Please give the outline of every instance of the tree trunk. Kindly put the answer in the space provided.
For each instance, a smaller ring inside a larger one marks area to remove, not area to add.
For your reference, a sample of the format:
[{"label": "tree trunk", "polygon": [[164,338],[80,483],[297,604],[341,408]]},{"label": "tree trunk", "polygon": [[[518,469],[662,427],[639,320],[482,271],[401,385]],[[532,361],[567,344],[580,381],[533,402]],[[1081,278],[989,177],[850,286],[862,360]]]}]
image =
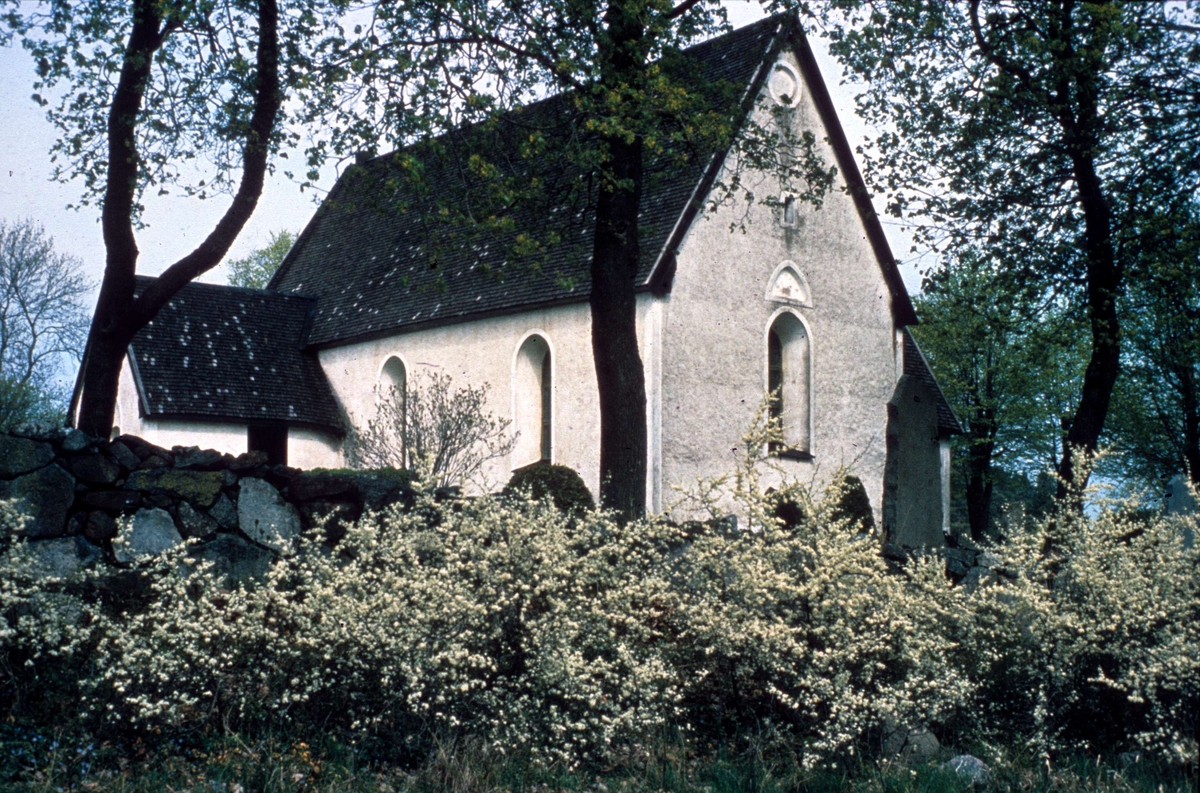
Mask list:
[{"label": "tree trunk", "polygon": [[[1059,497],[1064,497],[1074,477],[1074,452],[1082,451],[1090,456],[1095,452],[1105,423],[1120,364],[1120,329],[1117,311],[1117,300],[1121,285],[1121,271],[1116,262],[1113,242],[1111,213],[1096,166],[1095,153],[1100,150],[1098,139],[1101,127],[1098,106],[1098,82],[1107,66],[1104,59],[1107,50],[1108,30],[1104,22],[1092,17],[1090,35],[1085,48],[1066,46],[1058,53],[1066,59],[1061,63],[1055,95],[1060,121],[1064,132],[1084,221],[1087,302],[1092,340],[1092,351],[1085,371],[1080,402],[1066,435],[1060,468]],[[1066,5],[1063,29],[1069,32],[1071,15]]]},{"label": "tree trunk", "polygon": [[260,0],[258,11],[259,35],[256,51],[257,80],[253,109],[244,144],[242,177],[232,203],[210,234],[195,250],[168,268],[143,294],[135,298],[135,277],[138,254],[132,216],[137,190],[138,154],[136,146],[136,129],[154,54],[180,23],[158,15],[159,4],[153,0],[136,0],[132,11],[133,23],[125,52],[121,74],[110,106],[107,129],[109,157],[102,222],[106,251],[106,268],[81,370],[82,386],[76,427],[92,436],[107,437],[113,425],[121,367],[131,339],[181,287],[219,263],[254,210],[263,188],[273,130],[282,98],[280,91],[277,0]]},{"label": "tree trunk", "polygon": [[971,422],[969,438],[967,496],[968,518],[972,540],[978,543],[985,541],[990,527],[990,506],[993,490],[993,483],[990,469],[995,445],[995,424],[994,411],[981,408]]},{"label": "tree trunk", "polygon": [[1111,214],[1095,169],[1093,157],[1087,152],[1080,152],[1074,158],[1074,167],[1085,223],[1085,244],[1087,260],[1087,300],[1092,340],[1092,351],[1085,371],[1080,403],[1067,432],[1063,457],[1060,467],[1059,497],[1064,496],[1074,475],[1073,451],[1083,451],[1090,455],[1096,451],[1107,415],[1112,395],[1119,372],[1120,356],[1120,328],[1117,310],[1117,298],[1121,285],[1121,274],[1115,260],[1111,234]]},{"label": "tree trunk", "polygon": [[[635,279],[640,260],[638,219],[643,183],[643,144],[640,135],[603,135],[599,141],[607,156],[598,196],[591,275],[592,348],[597,375],[601,425],[600,466],[602,506],[616,511],[630,521],[645,514],[647,440],[645,379],[637,338]],[[637,4],[612,0],[605,13],[606,40],[602,45],[601,91],[609,97],[639,87],[644,76],[643,25]]]}]

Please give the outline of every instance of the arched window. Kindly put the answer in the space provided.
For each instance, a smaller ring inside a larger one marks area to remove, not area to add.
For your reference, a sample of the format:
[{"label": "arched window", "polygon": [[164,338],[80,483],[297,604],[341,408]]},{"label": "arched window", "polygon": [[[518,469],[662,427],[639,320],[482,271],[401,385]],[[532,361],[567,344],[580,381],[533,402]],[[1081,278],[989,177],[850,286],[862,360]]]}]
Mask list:
[{"label": "arched window", "polygon": [[514,368],[513,394],[514,398],[514,428],[518,434],[513,454],[513,467],[517,468],[541,462],[550,462],[552,457],[553,411],[553,383],[551,353],[548,343],[542,336],[534,334],[525,339],[518,350]]},{"label": "arched window", "polygon": [[799,318],[789,311],[784,311],[772,322],[767,334],[767,386],[770,396],[769,411],[771,418],[779,420],[782,428],[783,443],[773,443],[771,451],[781,456],[811,459],[811,346],[807,330]]},{"label": "arched window", "polygon": [[[408,465],[405,437],[407,429],[407,374],[405,365],[399,357],[390,356],[382,367],[377,388],[377,397],[380,402],[377,417],[386,420],[391,431],[395,433],[395,442],[399,444],[405,465]],[[388,405],[383,404],[386,399]]]}]

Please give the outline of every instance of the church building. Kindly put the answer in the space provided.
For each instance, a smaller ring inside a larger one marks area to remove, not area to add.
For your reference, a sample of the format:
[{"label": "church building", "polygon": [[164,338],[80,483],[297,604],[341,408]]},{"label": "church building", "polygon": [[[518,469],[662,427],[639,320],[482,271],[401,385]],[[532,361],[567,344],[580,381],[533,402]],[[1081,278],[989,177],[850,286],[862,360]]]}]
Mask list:
[{"label": "church building", "polygon": [[[918,320],[807,40],[798,25],[777,16],[697,45],[684,52],[705,79],[743,86],[763,127],[783,116],[793,130],[812,132],[825,163],[837,166],[835,182],[819,209],[779,194],[774,201],[711,207],[709,194],[734,165],[728,156],[697,157],[683,165],[648,163],[640,239],[643,259],[636,279],[638,332],[647,390],[647,508],[656,512],[672,504],[672,488],[730,471],[744,433],[768,391],[778,391],[785,442],[774,454],[788,476],[820,484],[845,465],[860,478],[893,543],[940,545],[949,515],[949,437],[961,429],[908,328]],[[197,283],[186,286],[134,340],[122,371],[117,420],[120,429],[161,445],[196,445],[235,454],[256,448],[295,467],[342,467],[346,432],[375,418],[377,394],[421,380],[423,372],[448,373],[456,384],[489,385],[488,408],[517,434],[512,453],[483,470],[485,486],[503,486],[513,470],[545,461],[577,469],[594,494],[599,490],[599,403],[592,356],[588,266],[593,222],[587,202],[554,207],[526,224],[560,222],[563,229],[536,267],[506,266],[509,246],[480,237],[458,243],[429,230],[420,207],[437,199],[396,177],[395,169],[418,160],[434,193],[456,162],[452,135],[438,145],[363,160],[346,170],[264,291]],[[533,124],[567,108],[559,95],[519,110]],[[780,188],[772,174],[743,173],[740,178],[760,197]],[[565,166],[547,161],[539,175],[549,186],[579,178]]]}]

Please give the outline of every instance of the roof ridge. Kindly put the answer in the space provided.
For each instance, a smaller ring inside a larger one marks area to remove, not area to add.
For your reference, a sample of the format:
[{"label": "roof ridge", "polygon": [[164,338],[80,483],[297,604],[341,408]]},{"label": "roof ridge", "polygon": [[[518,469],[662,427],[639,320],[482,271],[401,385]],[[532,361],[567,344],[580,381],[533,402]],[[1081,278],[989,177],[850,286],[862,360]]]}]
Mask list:
[{"label": "roof ridge", "polygon": [[[678,54],[687,54],[719,43],[736,35],[746,35],[748,31],[781,23],[791,16],[791,12],[781,12],[741,27],[728,30],[711,38],[696,42],[680,50]],[[338,179],[339,184],[345,174],[355,167],[366,166],[409,150],[414,146],[439,140],[446,136],[472,127],[486,121],[469,121],[446,130],[431,138],[424,138],[355,163],[349,166]],[[554,100],[559,100],[574,93],[578,89],[569,89],[555,92],[542,98],[506,109],[500,113],[499,117],[527,111]]]}]

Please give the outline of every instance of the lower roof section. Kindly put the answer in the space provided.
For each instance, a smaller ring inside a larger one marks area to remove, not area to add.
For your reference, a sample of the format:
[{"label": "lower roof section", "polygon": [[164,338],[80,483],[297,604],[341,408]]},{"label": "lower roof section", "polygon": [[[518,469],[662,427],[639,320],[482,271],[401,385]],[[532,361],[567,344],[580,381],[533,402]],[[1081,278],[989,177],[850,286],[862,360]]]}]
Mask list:
[{"label": "lower roof section", "polygon": [[[148,418],[180,418],[217,420],[249,423],[281,421],[325,429],[340,435],[343,431],[339,407],[315,353],[300,348],[313,309],[314,299],[294,294],[192,282],[178,292],[149,324],[136,335],[128,350],[142,413]],[[138,276],[139,291],[154,279]]]}]

